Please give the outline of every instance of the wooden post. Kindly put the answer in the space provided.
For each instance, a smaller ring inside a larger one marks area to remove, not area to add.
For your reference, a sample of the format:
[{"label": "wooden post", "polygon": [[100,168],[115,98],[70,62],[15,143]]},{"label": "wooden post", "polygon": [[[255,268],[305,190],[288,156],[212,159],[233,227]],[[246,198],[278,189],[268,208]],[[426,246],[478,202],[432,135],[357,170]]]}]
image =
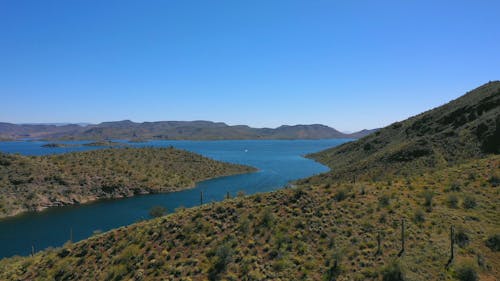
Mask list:
[{"label": "wooden post", "polygon": [[399,253],[398,252],[398,257],[402,256],[404,254],[405,248],[405,222],[403,218],[401,221],[401,249]]},{"label": "wooden post", "polygon": [[203,205],[203,193],[204,192],[200,191],[200,205]]},{"label": "wooden post", "polygon": [[450,267],[454,260],[454,248],[455,236],[454,231],[454,227],[453,224],[450,228],[450,257],[445,267],[447,269]]},{"label": "wooden post", "polygon": [[31,256],[34,256],[35,252],[35,248],[34,245],[32,245],[31,250]]},{"label": "wooden post", "polygon": [[228,190],[226,197],[226,199],[230,199],[230,194]]}]

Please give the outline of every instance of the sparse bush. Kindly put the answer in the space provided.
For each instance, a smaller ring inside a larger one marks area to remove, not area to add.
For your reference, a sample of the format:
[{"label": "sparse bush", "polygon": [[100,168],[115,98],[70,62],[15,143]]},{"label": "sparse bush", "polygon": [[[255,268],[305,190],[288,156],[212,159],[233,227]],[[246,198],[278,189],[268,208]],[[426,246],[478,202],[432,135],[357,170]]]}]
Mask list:
[{"label": "sparse bush", "polygon": [[464,247],[465,247],[469,244],[470,240],[469,237],[466,232],[463,228],[458,228],[455,234],[455,240],[458,245],[463,248]]},{"label": "sparse bush", "polygon": [[335,194],[334,199],[338,202],[345,200],[348,196],[348,194],[347,190],[343,189],[340,190]]},{"label": "sparse bush", "polygon": [[457,208],[458,204],[458,200],[459,201],[457,196],[453,194],[452,194],[448,196],[447,202],[449,207],[452,208]]},{"label": "sparse bush", "polygon": [[500,186],[500,177],[496,176],[491,176],[488,181],[492,186],[492,187],[496,187]]},{"label": "sparse bush", "polygon": [[419,209],[415,212],[414,217],[414,222],[418,224],[423,223],[425,220],[425,213],[420,209]]},{"label": "sparse bush", "polygon": [[424,191],[423,195],[424,199],[424,207],[425,205],[426,209],[428,212],[432,211],[432,206],[433,202],[432,201],[434,196],[434,192],[430,191]]},{"label": "sparse bush", "polygon": [[149,212],[150,217],[155,218],[163,216],[167,213],[167,209],[165,207],[161,206],[155,206],[151,208]]},{"label": "sparse bush", "polygon": [[466,209],[472,209],[476,207],[477,205],[475,198],[469,195],[470,196],[465,196],[464,200],[463,201],[463,207]]},{"label": "sparse bush", "polygon": [[445,189],[446,192],[457,192],[461,190],[459,183],[455,182],[451,184],[449,188]]},{"label": "sparse bush", "polygon": [[230,246],[226,245],[222,245],[215,249],[214,255],[211,262],[211,266],[208,272],[209,281],[210,280],[219,280],[219,275],[226,270],[227,265],[232,261],[233,250],[232,250]]},{"label": "sparse bush", "polygon": [[497,252],[495,251],[500,251],[500,234],[494,234],[496,235],[491,235],[486,241],[485,243],[487,247],[491,249],[491,250]]},{"label": "sparse bush", "polygon": [[457,268],[455,274],[456,272],[456,277],[461,281],[475,281],[479,280],[478,277],[478,275],[475,269],[472,265],[466,264],[467,265],[462,265]]},{"label": "sparse bush", "polygon": [[328,269],[325,274],[324,279],[326,281],[335,281],[341,273],[342,271],[341,263],[342,259],[342,254],[339,250],[333,254],[331,259],[327,261],[327,265]]},{"label": "sparse bush", "polygon": [[261,225],[267,227],[267,228],[271,228],[274,225],[275,219],[274,215],[271,209],[269,208],[265,208],[263,211],[261,219]]},{"label": "sparse bush", "polygon": [[379,204],[379,206],[384,207],[388,206],[390,203],[390,199],[389,195],[385,194],[383,195],[378,198]]},{"label": "sparse bush", "polygon": [[392,263],[385,267],[382,271],[382,280],[385,281],[405,281],[406,279],[403,271],[400,264],[397,262],[392,262]]}]

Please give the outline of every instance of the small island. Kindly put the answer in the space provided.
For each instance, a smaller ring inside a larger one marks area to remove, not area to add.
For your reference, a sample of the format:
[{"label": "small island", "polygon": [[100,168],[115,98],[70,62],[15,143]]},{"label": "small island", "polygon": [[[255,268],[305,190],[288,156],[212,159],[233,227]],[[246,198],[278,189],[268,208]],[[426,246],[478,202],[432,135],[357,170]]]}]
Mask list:
[{"label": "small island", "polygon": [[83,146],[100,147],[120,147],[127,146],[127,144],[125,143],[118,142],[106,140],[104,141],[97,141],[83,144]]},{"label": "small island", "polygon": [[133,139],[129,139],[128,142],[131,143],[142,143],[150,141],[148,139],[140,138],[131,138]]},{"label": "small island", "polygon": [[79,145],[70,144],[60,143],[48,143],[43,145],[40,147],[47,148],[60,148],[71,147],[75,147]]},{"label": "small island", "polygon": [[84,203],[106,198],[118,198],[129,197],[139,194],[146,194],[178,191],[194,187],[197,182],[217,177],[253,172],[255,168],[243,165],[234,164],[218,161],[190,152],[173,148],[136,148],[122,147],[44,156],[25,156],[0,153],[0,201],[0,218],[16,215],[28,211],[39,211],[51,207]]}]

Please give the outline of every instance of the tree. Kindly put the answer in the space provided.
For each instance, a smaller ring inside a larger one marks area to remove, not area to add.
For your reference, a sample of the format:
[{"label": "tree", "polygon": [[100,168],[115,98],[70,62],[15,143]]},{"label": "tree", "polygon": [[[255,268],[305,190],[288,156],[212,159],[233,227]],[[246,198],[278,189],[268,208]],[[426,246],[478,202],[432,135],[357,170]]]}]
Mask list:
[{"label": "tree", "polygon": [[150,209],[149,214],[150,216],[154,218],[163,216],[167,214],[167,209],[165,207],[161,206],[154,206]]}]

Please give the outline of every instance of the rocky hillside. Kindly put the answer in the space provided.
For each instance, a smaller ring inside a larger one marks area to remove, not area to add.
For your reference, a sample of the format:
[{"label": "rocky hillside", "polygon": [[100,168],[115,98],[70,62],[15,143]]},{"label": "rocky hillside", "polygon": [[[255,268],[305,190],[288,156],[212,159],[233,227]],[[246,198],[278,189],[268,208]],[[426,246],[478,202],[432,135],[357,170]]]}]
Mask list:
[{"label": "rocky hillside", "polygon": [[31,257],[14,257],[0,261],[0,279],[5,280],[329,280],[371,280],[394,281],[439,280],[498,280],[500,276],[500,157],[498,153],[498,122],[499,82],[487,84],[448,104],[383,129],[373,135],[313,156],[332,167],[334,171],[299,182],[296,188],[227,200],[177,212],[167,216],[114,230],[77,243],[68,243],[62,248],[46,250]]},{"label": "rocky hillside", "polygon": [[[361,280],[479,280],[496,280],[500,275],[500,217],[499,212],[500,156],[491,157],[412,177],[395,176],[389,181],[360,181],[355,184],[344,182],[332,184],[311,185],[248,197],[236,198],[195,208],[182,210],[171,215],[121,228],[75,243],[67,243],[64,247],[41,252],[32,257],[15,257],[0,261],[0,280]],[[450,228],[455,227],[455,257],[449,268],[445,268],[450,256]],[[402,256],[398,257],[401,247],[401,220],[405,221],[405,249]],[[475,279],[461,279],[469,276]]]},{"label": "rocky hillside", "polygon": [[340,178],[350,178],[363,176],[371,178],[384,177],[394,173],[399,174],[408,174],[434,168],[444,167],[489,154],[500,154],[500,81],[488,83],[447,104],[423,113],[404,121],[395,123],[355,142],[347,143],[338,147],[310,155],[314,159],[329,166],[333,171],[317,178],[318,181],[333,180]]},{"label": "rocky hillside", "polygon": [[26,211],[37,211],[48,207],[89,202],[101,198],[117,198],[149,193],[179,191],[194,186],[196,182],[219,176],[223,176],[254,171],[251,167],[220,162],[189,152],[172,148],[115,148],[46,156],[29,156],[12,155],[0,153],[0,217],[10,216]]}]

